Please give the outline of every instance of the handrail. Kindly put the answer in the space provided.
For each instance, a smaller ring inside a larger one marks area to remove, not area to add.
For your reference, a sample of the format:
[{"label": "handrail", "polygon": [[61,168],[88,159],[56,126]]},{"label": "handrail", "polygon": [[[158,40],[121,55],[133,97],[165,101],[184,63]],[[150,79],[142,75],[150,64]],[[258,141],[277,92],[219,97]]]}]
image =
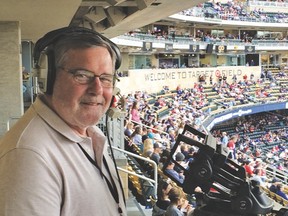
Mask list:
[{"label": "handrail", "polygon": [[143,176],[145,175],[140,175],[127,170],[120,167],[117,167],[117,169],[127,173],[138,177],[145,180],[150,181],[148,182],[154,183],[154,195],[155,199],[157,197],[158,179],[158,167],[155,161],[152,160],[138,155],[122,149],[112,146],[112,149],[119,151],[127,155],[137,158],[141,160],[143,160],[152,164],[154,169],[154,180],[150,178]]},{"label": "handrail", "polygon": [[[211,39],[208,41],[203,41],[197,40],[194,38],[186,37],[182,36],[184,37],[176,37],[177,40],[172,43],[175,44],[187,44],[204,45],[208,43],[212,43],[218,45],[253,45],[264,46],[262,45],[269,46],[276,46],[274,45],[288,46],[288,40],[269,40],[253,39],[251,43],[247,43],[242,41],[238,39],[222,39],[224,40],[218,39]],[[136,41],[149,41],[153,42],[162,43],[172,42],[172,40],[170,39],[157,39],[155,36],[147,34],[135,33],[133,36],[129,35],[123,35],[116,37],[118,38]]]},{"label": "handrail", "polygon": [[288,175],[284,172],[274,167],[270,166],[269,165],[266,169],[266,171],[267,175],[271,178],[275,178],[280,179],[283,183],[287,185],[288,183]]},{"label": "handrail", "polygon": [[275,2],[263,1],[265,2],[261,1],[247,1],[248,6],[257,6],[272,7],[288,7],[288,3],[286,2],[281,2],[273,1]]},{"label": "handrail", "polygon": [[[140,125],[143,127],[145,127],[151,129],[155,131],[157,131],[162,134],[168,135],[170,134],[162,130],[160,130],[156,128],[154,128],[150,126],[144,125],[146,124],[141,123]],[[136,124],[140,124],[139,123],[133,120],[128,120],[131,122]]]}]

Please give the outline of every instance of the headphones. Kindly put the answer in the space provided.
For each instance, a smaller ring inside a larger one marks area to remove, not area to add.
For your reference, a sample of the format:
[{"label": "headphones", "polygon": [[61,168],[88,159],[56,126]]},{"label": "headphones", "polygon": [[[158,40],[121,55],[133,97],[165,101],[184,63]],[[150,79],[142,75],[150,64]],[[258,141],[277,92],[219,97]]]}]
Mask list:
[{"label": "headphones", "polygon": [[62,27],[64,28],[57,29],[47,33],[41,38],[37,41],[34,47],[33,55],[34,67],[36,69],[41,69],[40,62],[41,57],[44,51],[47,57],[47,67],[46,92],[48,94],[52,94],[56,75],[55,56],[55,52],[51,45],[57,44],[56,43],[61,40],[64,40],[70,36],[79,36],[80,39],[82,35],[86,35],[99,39],[99,38],[109,44],[116,57],[115,66],[115,71],[119,68],[121,64],[121,60],[122,60],[120,51],[117,45],[110,40],[99,33],[93,30],[81,27]]}]

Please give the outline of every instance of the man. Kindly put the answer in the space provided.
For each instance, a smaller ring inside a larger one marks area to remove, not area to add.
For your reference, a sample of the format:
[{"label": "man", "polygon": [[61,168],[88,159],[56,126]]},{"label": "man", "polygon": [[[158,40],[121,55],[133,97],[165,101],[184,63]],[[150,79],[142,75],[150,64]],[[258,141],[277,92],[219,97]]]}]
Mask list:
[{"label": "man", "polygon": [[281,181],[276,178],[273,178],[270,186],[269,189],[271,192],[276,193],[277,191],[277,185],[281,184]]},{"label": "man", "polygon": [[254,174],[251,178],[250,176],[250,180],[253,180],[259,183],[260,186],[265,187],[266,187],[266,182],[265,182],[260,174],[261,170],[259,169],[255,169]]},{"label": "man", "polygon": [[246,160],[245,159],[243,166],[245,170],[245,172],[247,176],[247,177],[251,178],[254,174],[254,168],[253,164],[254,162],[250,159]]},{"label": "man", "polygon": [[95,126],[108,110],[112,100],[115,77],[115,71],[119,66],[119,57],[116,46],[110,41],[92,30],[77,27],[59,29],[47,34],[35,44],[35,58],[37,63],[37,53],[46,47],[48,58],[49,76],[56,78],[48,80],[47,87],[53,87],[44,93],[38,96],[36,101],[16,124],[3,138],[0,142],[0,215],[45,216],[53,216],[108,215],[127,215],[125,208],[123,193],[120,180],[113,162],[107,151],[107,140],[102,131]]},{"label": "man", "polygon": [[154,149],[152,155],[151,153],[150,159],[153,160],[158,166],[161,157],[160,154],[162,151],[162,146],[161,144],[156,142],[155,144],[154,142],[153,149]]},{"label": "man", "polygon": [[179,172],[175,171],[174,166],[175,168],[175,164],[171,161],[169,161],[167,166],[165,170],[165,171],[169,178],[170,177],[174,178],[173,181],[174,179],[178,182],[182,184],[184,181],[184,176],[183,172]]},{"label": "man", "polygon": [[228,152],[229,150],[228,158],[232,158],[230,159],[234,160],[236,159],[236,155],[234,154],[236,154],[235,150],[236,146],[236,143],[238,139],[236,136],[232,136],[229,140],[227,144]]},{"label": "man", "polygon": [[[182,152],[177,152],[175,156],[175,158],[176,162],[182,166],[183,168],[188,169],[188,167],[189,161],[186,161],[185,156]],[[180,167],[176,166],[174,168],[179,174],[182,171]]]},{"label": "man", "polygon": [[226,147],[229,141],[229,139],[226,132],[222,132],[222,136],[221,143],[224,147]]},{"label": "man", "polygon": [[288,196],[287,195],[284,191],[284,185],[281,183],[277,185],[277,187],[276,194],[286,200],[288,200]]}]

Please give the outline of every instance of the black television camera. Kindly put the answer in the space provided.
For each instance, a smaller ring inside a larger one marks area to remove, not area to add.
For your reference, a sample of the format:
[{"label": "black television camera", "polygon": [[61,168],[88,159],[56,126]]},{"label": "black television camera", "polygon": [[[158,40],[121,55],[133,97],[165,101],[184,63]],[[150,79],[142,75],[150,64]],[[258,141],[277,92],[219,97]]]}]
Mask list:
[{"label": "black television camera", "polygon": [[[169,157],[163,168],[163,172],[179,186],[182,188],[184,192],[190,195],[195,194],[195,189],[199,186],[202,190],[201,200],[193,212],[193,216],[248,216],[265,215],[288,216],[288,210],[284,208],[277,210],[273,210],[274,202],[260,189],[258,181],[251,181],[246,178],[246,173],[244,168],[228,158],[228,152],[227,148],[217,148],[216,140],[210,133],[203,133],[186,124],[183,133],[178,135],[176,142],[172,149]],[[181,146],[187,144],[195,150],[187,164],[183,165],[175,160],[175,156]],[[184,174],[184,181],[180,181],[171,174],[171,172],[167,172],[167,166],[171,163]]]}]

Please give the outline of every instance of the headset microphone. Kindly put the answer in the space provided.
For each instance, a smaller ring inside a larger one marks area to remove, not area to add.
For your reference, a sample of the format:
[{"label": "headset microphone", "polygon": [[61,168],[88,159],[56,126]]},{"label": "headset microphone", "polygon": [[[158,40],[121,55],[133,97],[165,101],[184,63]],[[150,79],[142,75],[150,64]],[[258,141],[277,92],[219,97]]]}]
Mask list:
[{"label": "headset microphone", "polygon": [[[116,87],[115,87],[113,91],[113,98],[112,98],[110,107],[108,111],[107,110],[107,114],[110,118],[114,118],[125,117],[126,113],[125,106],[126,108],[126,100],[120,93],[120,89]],[[117,100],[116,95],[119,99],[120,100]],[[116,102],[118,101],[118,103]]]}]

